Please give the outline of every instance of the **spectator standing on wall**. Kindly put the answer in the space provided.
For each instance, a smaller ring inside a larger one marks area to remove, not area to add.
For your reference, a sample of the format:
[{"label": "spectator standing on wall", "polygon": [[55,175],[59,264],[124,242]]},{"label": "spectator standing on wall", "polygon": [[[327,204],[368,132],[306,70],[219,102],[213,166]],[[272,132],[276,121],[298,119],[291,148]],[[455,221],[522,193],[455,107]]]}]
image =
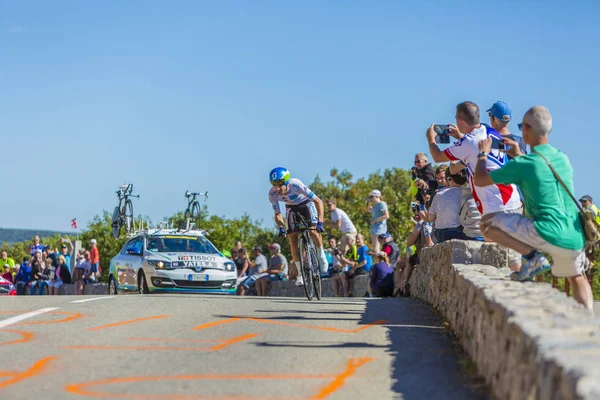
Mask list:
[{"label": "spectator standing on wall", "polygon": [[[486,160],[492,146],[491,138],[484,140],[479,144],[480,154],[476,169],[475,181],[479,187],[490,186],[498,184],[517,184],[522,191],[527,216],[502,212],[484,216],[481,222],[482,232],[497,242],[519,252],[523,257],[523,263],[520,269],[511,275],[512,279],[521,281],[528,280],[551,268],[554,276],[567,278],[573,290],[573,298],[590,310],[593,310],[593,297],[591,288],[584,274],[587,263],[587,259],[584,251],[585,241],[577,206],[571,197],[573,192],[573,170],[567,156],[549,144],[548,138],[552,128],[552,118],[548,109],[542,106],[534,106],[526,112],[521,125],[524,141],[533,149],[529,155],[521,155],[515,142],[505,138],[504,143],[512,146],[514,159],[500,169],[488,170]],[[552,268],[541,251],[550,254],[553,260]],[[550,164],[566,187],[566,191],[552,170]]]},{"label": "spectator standing on wall", "polygon": [[96,239],[91,239],[90,242],[91,247],[90,254],[91,270],[91,274],[90,279],[91,279],[97,282],[98,280],[100,269],[100,257],[99,252],[97,247],[97,243]]},{"label": "spectator standing on wall", "polygon": [[[61,238],[57,244],[56,247],[56,252],[63,256],[65,258],[65,262],[68,269],[71,274],[71,256],[74,250],[73,244],[69,238]],[[58,245],[59,243],[60,245],[60,251],[58,247]]]},{"label": "spectator standing on wall", "polygon": [[348,248],[353,246],[356,241],[357,231],[355,226],[345,211],[337,207],[337,202],[335,198],[331,198],[327,200],[326,204],[331,214],[330,213],[331,222],[327,221],[326,220],[325,225],[330,228],[336,228],[342,232],[340,247],[340,249],[344,255]]},{"label": "spectator standing on wall", "polygon": [[38,237],[37,235],[33,237],[33,243],[29,247],[31,257],[35,257],[35,253],[39,250],[42,254],[45,250],[45,249],[43,245],[41,245],[39,235]]},{"label": "spectator standing on wall", "polygon": [[371,213],[370,229],[372,246],[373,246],[373,251],[377,253],[380,249],[380,245],[378,240],[378,236],[387,232],[387,219],[389,219],[389,214],[387,204],[382,199],[381,192],[378,190],[372,190],[369,196],[369,210]]},{"label": "spectator standing on wall", "polygon": [[[482,215],[503,211],[520,213],[521,207],[521,201],[516,186],[512,185],[495,184],[490,186],[482,187],[475,184],[473,178],[478,158],[479,150],[478,145],[480,141],[489,138],[494,138],[496,143],[500,142],[501,136],[498,132],[480,123],[479,107],[474,103],[468,101],[456,105],[456,125],[449,124],[450,135],[457,139],[456,143],[444,151],[440,150],[435,140],[437,135],[433,123],[427,131],[427,137],[431,155],[436,162],[463,161],[463,164],[453,164],[451,173],[456,173],[462,165],[466,166],[474,198],[479,210]],[[495,170],[506,164],[508,160],[505,153],[496,148],[487,155],[486,167],[490,171]]]}]

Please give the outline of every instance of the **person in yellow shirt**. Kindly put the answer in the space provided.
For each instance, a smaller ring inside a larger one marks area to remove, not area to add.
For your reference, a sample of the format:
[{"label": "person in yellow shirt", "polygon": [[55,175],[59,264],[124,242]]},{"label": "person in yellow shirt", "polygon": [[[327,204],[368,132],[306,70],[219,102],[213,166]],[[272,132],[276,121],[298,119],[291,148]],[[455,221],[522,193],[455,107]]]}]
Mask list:
[{"label": "person in yellow shirt", "polygon": [[591,196],[587,195],[583,195],[579,200],[584,210],[589,211],[593,213],[597,223],[600,224],[600,211],[597,206],[593,204],[593,200]]}]

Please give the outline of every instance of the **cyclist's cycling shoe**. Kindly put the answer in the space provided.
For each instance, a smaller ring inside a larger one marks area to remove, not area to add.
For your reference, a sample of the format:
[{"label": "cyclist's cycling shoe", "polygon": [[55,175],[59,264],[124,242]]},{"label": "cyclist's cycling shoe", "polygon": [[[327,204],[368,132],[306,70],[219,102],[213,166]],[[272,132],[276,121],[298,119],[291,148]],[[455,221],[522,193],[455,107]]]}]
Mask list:
[{"label": "cyclist's cycling shoe", "polygon": [[296,286],[299,287],[303,286],[304,284],[303,279],[301,275],[299,275],[296,280],[295,283]]},{"label": "cyclist's cycling shoe", "polygon": [[323,248],[321,246],[320,250],[319,259],[319,266],[322,274],[327,273],[329,266],[329,264],[325,255]]},{"label": "cyclist's cycling shoe", "polygon": [[515,272],[510,275],[512,280],[523,281],[532,280],[534,276],[538,275],[547,271],[550,270],[551,266],[548,260],[541,253],[537,252],[531,260],[523,259],[524,262],[519,272]]}]

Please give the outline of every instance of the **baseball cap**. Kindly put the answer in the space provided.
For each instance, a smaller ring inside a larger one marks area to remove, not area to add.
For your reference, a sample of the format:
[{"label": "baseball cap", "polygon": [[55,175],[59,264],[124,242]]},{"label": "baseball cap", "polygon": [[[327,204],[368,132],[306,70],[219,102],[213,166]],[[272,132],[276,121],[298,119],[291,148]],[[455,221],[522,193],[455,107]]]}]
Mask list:
[{"label": "baseball cap", "polygon": [[381,192],[378,190],[372,190],[370,193],[369,197],[381,197]]},{"label": "baseball cap", "polygon": [[90,242],[90,244],[96,244],[97,243],[96,239],[91,239]]},{"label": "baseball cap", "polygon": [[269,244],[269,248],[276,249],[278,251],[282,250],[281,249],[281,246],[279,244],[275,243],[270,245]]},{"label": "baseball cap", "polygon": [[509,104],[503,101],[498,101],[493,104],[491,108],[486,111],[492,114],[496,118],[504,122],[510,122],[512,118],[512,110]]},{"label": "baseball cap", "polygon": [[385,239],[390,238],[392,237],[390,233],[388,232],[381,234],[377,237],[380,239]]},{"label": "baseball cap", "polygon": [[67,248],[69,247],[65,244],[63,244],[62,243],[61,248]]},{"label": "baseball cap", "polygon": [[592,197],[588,195],[586,195],[582,196],[579,200],[580,201],[586,201],[593,202]]}]

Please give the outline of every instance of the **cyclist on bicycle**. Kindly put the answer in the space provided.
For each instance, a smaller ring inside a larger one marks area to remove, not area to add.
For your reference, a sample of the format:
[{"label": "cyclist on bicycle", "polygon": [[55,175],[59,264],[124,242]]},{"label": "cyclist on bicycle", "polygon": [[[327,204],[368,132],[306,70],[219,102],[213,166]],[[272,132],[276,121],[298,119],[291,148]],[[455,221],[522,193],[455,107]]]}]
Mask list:
[{"label": "cyclist on bicycle", "polygon": [[[323,248],[322,238],[319,233],[324,231],[323,225],[324,217],[324,206],[322,200],[318,197],[303,183],[299,179],[291,178],[289,171],[282,167],[277,167],[270,172],[270,182],[273,187],[269,190],[269,199],[273,206],[275,214],[275,221],[279,228],[279,236],[284,237],[289,233],[290,244],[292,255],[293,263],[298,273],[300,269],[297,228],[291,220],[292,210],[302,215],[311,227],[316,227],[316,230],[309,230],[312,240],[316,248],[319,259],[319,267],[322,272],[327,272],[328,268],[328,263]],[[280,201],[286,203],[286,221],[284,221],[279,204]],[[296,281],[296,286],[303,286],[303,281],[302,276],[299,272]]]}]

